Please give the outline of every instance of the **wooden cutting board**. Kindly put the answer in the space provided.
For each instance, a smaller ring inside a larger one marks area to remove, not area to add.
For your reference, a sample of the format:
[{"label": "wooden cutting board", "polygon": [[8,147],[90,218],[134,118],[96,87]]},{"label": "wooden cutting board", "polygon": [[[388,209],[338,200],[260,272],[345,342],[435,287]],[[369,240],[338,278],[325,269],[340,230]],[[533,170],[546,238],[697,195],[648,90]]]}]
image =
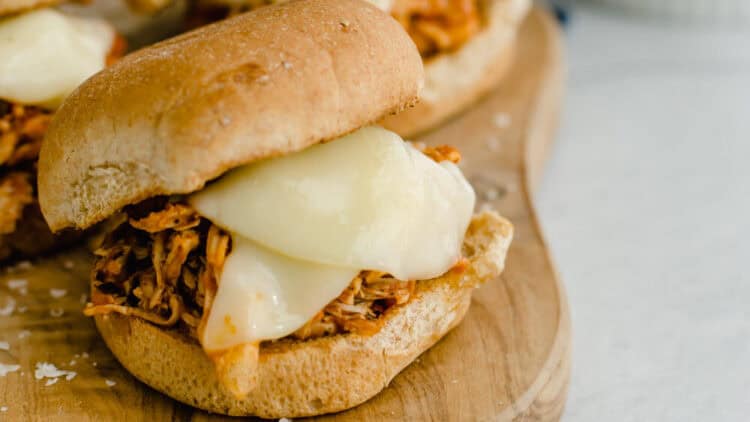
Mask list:
[{"label": "wooden cutting board", "polygon": [[[464,157],[463,169],[477,190],[481,207],[495,207],[515,224],[515,232],[504,275],[477,290],[467,320],[400,374],[382,393],[360,407],[321,419],[349,421],[416,420],[558,420],[564,405],[570,370],[570,329],[568,308],[537,221],[531,198],[555,130],[562,91],[561,48],[556,24],[541,10],[535,10],[526,21],[520,33],[517,63],[500,87],[472,109],[421,140],[429,143],[459,145]],[[19,369],[0,378],[0,420],[64,420],[87,421],[195,420],[222,419],[180,404],[144,386],[122,369],[99,339],[91,320],[81,315],[90,264],[87,252],[79,249],[3,271],[0,280],[0,315],[0,328],[0,341],[8,344],[0,343],[0,363],[19,365]],[[59,369],[75,372],[75,378],[55,381],[35,378],[35,366],[42,362],[52,363]]]}]

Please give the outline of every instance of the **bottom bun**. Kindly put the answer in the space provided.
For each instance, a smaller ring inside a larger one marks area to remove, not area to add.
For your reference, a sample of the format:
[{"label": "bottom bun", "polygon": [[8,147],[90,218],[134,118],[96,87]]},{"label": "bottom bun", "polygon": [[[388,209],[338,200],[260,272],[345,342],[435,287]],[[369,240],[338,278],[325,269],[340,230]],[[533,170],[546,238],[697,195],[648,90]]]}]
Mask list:
[{"label": "bottom bun", "polygon": [[456,51],[442,54],[425,61],[425,85],[419,102],[415,107],[385,118],[380,124],[404,137],[412,137],[436,126],[474,102],[499,83],[514,63],[517,31],[531,4],[530,0],[480,0],[481,4],[486,16],[484,29],[473,37]]},{"label": "bottom bun", "polygon": [[496,277],[502,270],[513,229],[508,221],[493,213],[485,212],[474,217],[467,233],[463,253],[471,264],[462,274],[449,273],[439,278],[418,282],[413,300],[386,313],[383,328],[372,336],[349,334],[329,336],[306,341],[282,340],[261,345],[256,388],[239,400],[219,383],[212,363],[196,341],[175,330],[165,330],[140,319],[111,314],[96,316],[96,324],[106,344],[126,369],[143,382],[179,401],[214,413],[271,418],[311,416],[344,410],[360,404],[377,394],[404,368],[423,352],[429,348],[462,320],[470,305],[471,293],[478,284]]}]

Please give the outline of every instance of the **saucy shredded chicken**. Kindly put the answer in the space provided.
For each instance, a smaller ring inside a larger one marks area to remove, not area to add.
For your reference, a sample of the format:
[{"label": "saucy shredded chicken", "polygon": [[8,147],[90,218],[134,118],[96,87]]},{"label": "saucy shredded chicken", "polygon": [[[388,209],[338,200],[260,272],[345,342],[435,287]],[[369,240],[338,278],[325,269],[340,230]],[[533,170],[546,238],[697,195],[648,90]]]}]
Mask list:
[{"label": "saucy shredded chicken", "polygon": [[[407,31],[416,45],[423,58],[428,58],[443,52],[448,52],[457,49],[481,29],[480,9],[477,0],[393,0],[391,14]],[[249,0],[228,6],[215,4],[208,0],[194,2],[192,12],[189,16],[187,26],[191,29],[271,4],[284,2],[289,0]]]},{"label": "saucy shredded chicken", "polygon": [[[198,338],[216,292],[224,262],[231,250],[231,240],[229,235],[182,202],[172,202],[165,198],[157,198],[127,209],[123,221],[112,230],[95,253],[97,257],[92,274],[92,302],[83,312],[89,316],[114,312],[129,316],[136,316],[158,325],[168,327],[179,325],[185,328],[194,338]],[[377,332],[383,322],[378,318],[393,306],[407,303],[414,291],[415,281],[400,281],[385,273],[374,271],[361,271],[340,296],[330,303],[304,326],[291,335],[298,339],[308,339],[328,335],[351,332],[369,335]]]}]

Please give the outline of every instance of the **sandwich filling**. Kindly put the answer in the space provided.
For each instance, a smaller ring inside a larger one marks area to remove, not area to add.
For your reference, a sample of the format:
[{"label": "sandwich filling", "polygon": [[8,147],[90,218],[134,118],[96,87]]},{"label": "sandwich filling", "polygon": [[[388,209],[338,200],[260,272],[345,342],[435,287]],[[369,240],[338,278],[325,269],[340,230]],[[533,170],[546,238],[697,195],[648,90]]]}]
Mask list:
[{"label": "sandwich filling", "polygon": [[45,249],[54,243],[55,238],[47,228],[39,210],[36,194],[36,164],[42,140],[52,116],[54,107],[86,78],[121,56],[125,48],[124,40],[102,21],[72,18],[55,11],[44,9],[0,20],[0,123],[0,259],[6,258],[15,252],[24,253]]},{"label": "sandwich filling", "polygon": [[[411,36],[423,58],[429,58],[444,52],[449,52],[458,49],[473,36],[481,30],[482,24],[479,1],[475,0],[367,0],[382,10],[392,15]],[[289,0],[252,0],[226,1],[206,0],[197,2],[189,23],[189,27],[195,27],[274,3],[281,3]]]},{"label": "sandwich filling", "polygon": [[413,296],[416,282],[463,269],[461,249],[474,206],[474,192],[454,163],[461,157],[451,147],[419,150],[384,129],[369,126],[342,138],[282,157],[260,161],[232,171],[199,192],[188,196],[153,199],[126,209],[97,252],[97,261],[92,276],[92,302],[85,311],[87,316],[115,312],[144,319],[161,326],[181,327],[196,339],[217,364],[220,379],[237,395],[248,392],[220,374],[224,357],[252,348],[256,360],[259,343],[287,338],[306,339],[340,333],[375,334],[389,309],[406,304]]}]

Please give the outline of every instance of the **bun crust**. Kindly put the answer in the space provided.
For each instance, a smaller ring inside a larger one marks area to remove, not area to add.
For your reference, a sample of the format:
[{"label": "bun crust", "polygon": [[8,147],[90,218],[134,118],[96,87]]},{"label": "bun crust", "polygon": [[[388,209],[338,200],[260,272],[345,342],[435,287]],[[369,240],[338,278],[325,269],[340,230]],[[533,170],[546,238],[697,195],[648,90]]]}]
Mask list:
[{"label": "bun crust", "polygon": [[416,103],[424,78],[421,59],[415,46],[397,22],[372,5],[356,0],[303,0],[270,6],[201,28],[134,53],[89,79],[67,99],[56,113],[40,153],[38,186],[42,211],[53,232],[70,226],[83,229],[109,216],[123,207],[153,196],[194,192],[226,171],[260,159],[290,153],[349,132]]},{"label": "bun crust", "polygon": [[384,327],[373,336],[367,337],[351,334],[330,336],[307,341],[281,341],[261,346],[258,370],[258,385],[247,397],[238,400],[218,383],[212,363],[197,343],[175,330],[163,330],[142,320],[113,314],[96,317],[96,324],[106,344],[126,369],[143,382],[181,402],[212,412],[233,415],[254,415],[266,418],[299,417],[341,411],[360,404],[380,392],[398,373],[460,322],[468,309],[472,292],[478,284],[496,277],[502,271],[513,228],[509,222],[495,214],[486,212],[474,217],[464,243],[464,254],[472,263],[461,276],[447,275],[436,279],[418,282],[415,297],[411,302],[386,314]]},{"label": "bun crust", "polygon": [[453,52],[441,54],[425,63],[425,86],[421,96],[420,103],[413,108],[397,115],[387,117],[380,123],[385,127],[406,137],[410,137],[430,129],[468,106],[495,86],[504,76],[513,63],[515,55],[515,43],[518,27],[530,8],[531,0],[479,0],[485,21],[485,25],[482,31],[473,37],[459,49]]}]

